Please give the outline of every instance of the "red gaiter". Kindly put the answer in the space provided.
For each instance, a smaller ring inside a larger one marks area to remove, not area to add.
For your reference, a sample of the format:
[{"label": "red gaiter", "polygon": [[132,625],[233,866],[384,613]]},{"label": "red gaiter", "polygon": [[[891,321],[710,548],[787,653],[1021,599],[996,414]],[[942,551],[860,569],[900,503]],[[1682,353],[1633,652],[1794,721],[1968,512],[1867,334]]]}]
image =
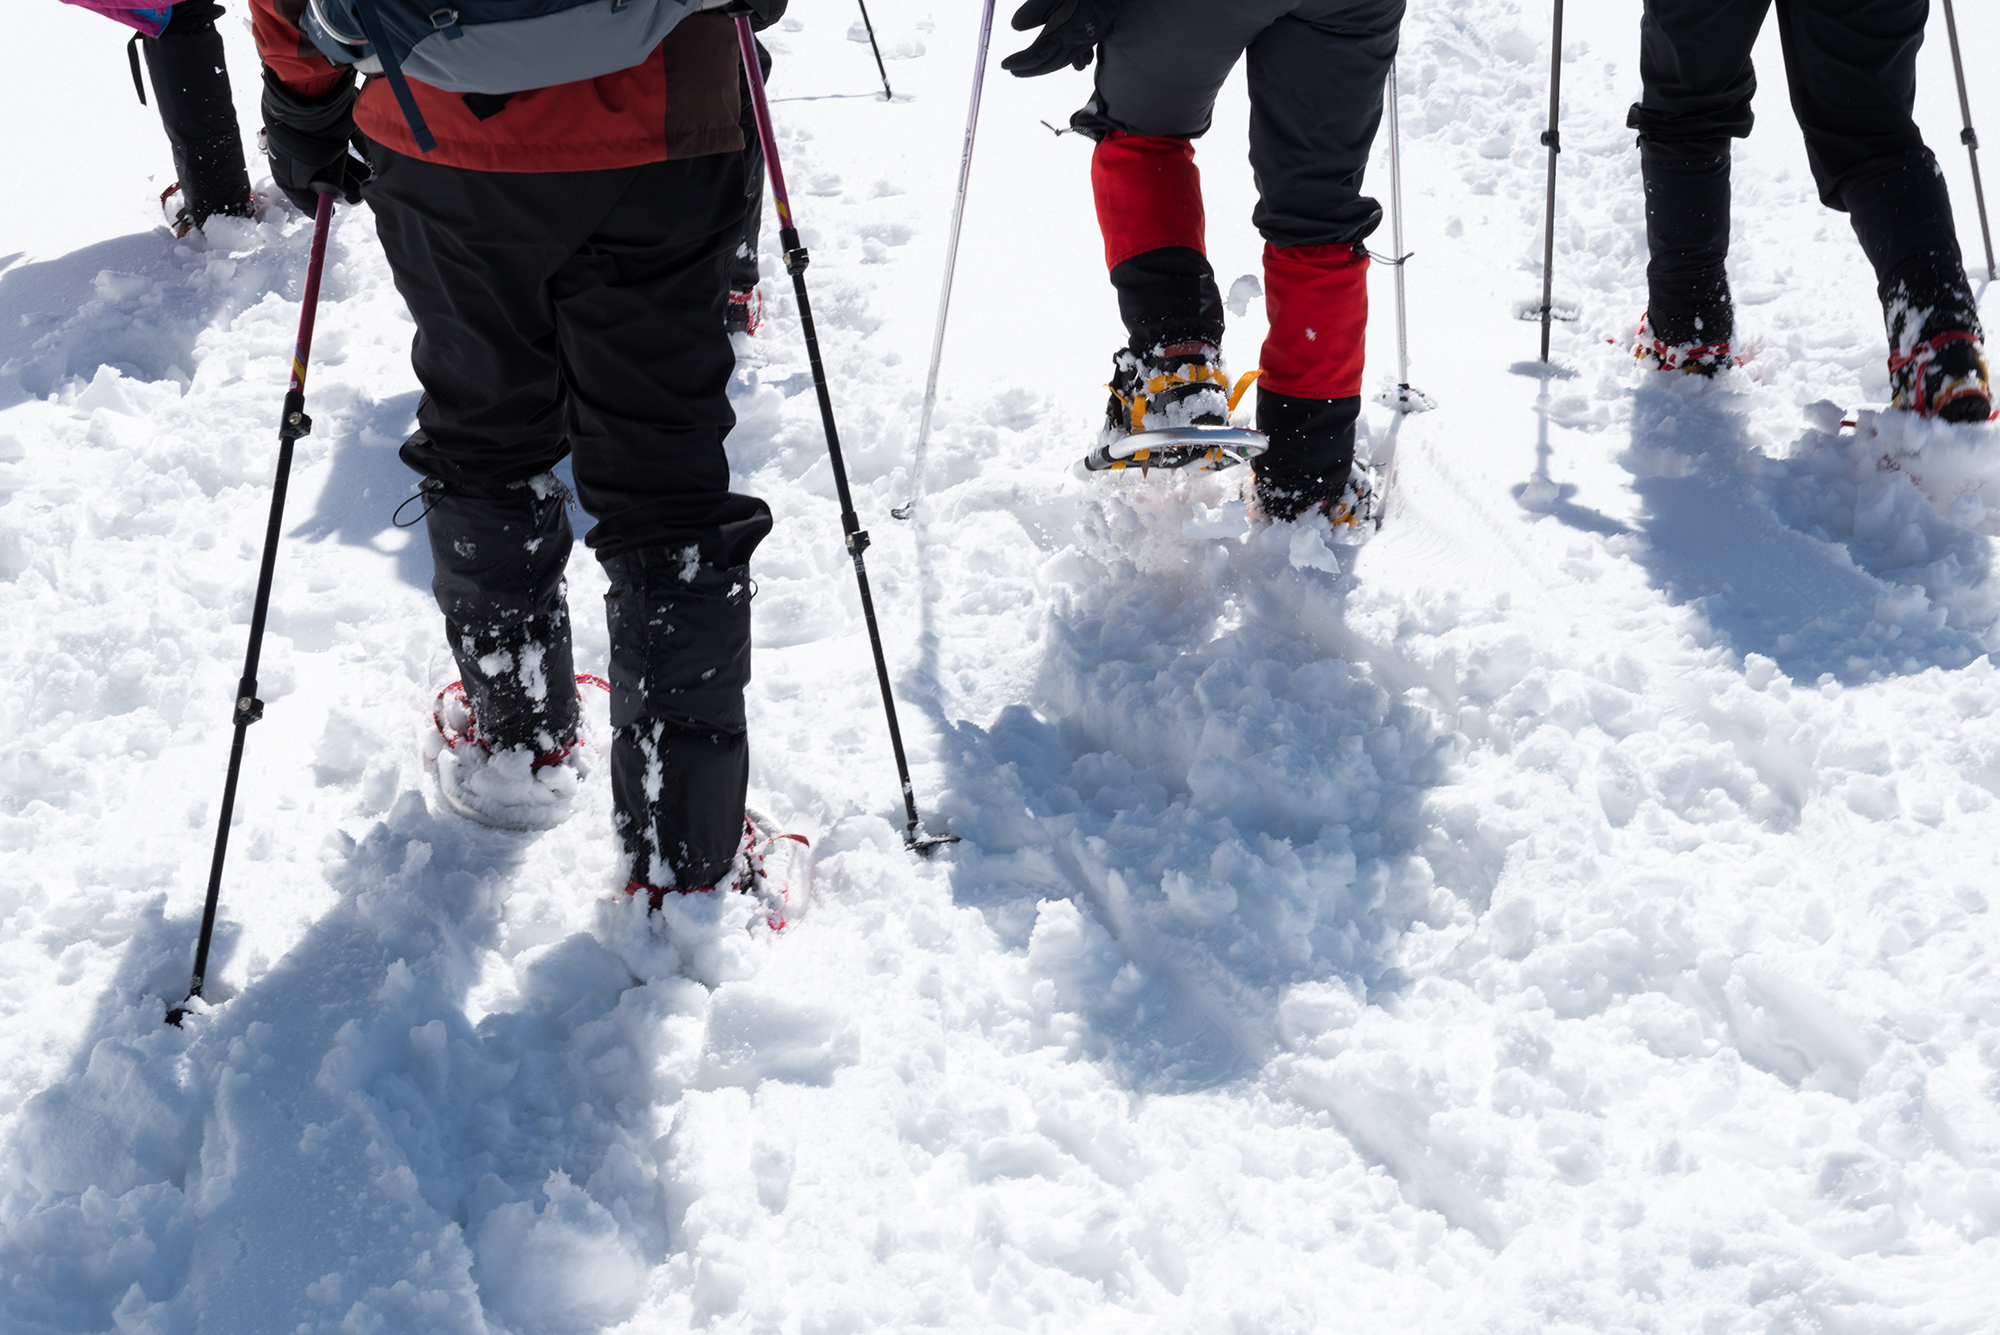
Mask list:
[{"label": "red gaiter", "polygon": [[1362,388],[1367,308],[1366,276],[1370,265],[1364,247],[1345,244],[1277,248],[1267,243],[1264,250],[1265,304],[1270,327],[1261,352],[1261,388],[1296,398],[1333,399],[1357,396]]},{"label": "red gaiter", "polygon": [[1167,247],[1188,247],[1205,253],[1205,220],[1192,143],[1184,138],[1139,136],[1115,132],[1097,145],[1092,160],[1092,183],[1109,269],[1138,254]]}]

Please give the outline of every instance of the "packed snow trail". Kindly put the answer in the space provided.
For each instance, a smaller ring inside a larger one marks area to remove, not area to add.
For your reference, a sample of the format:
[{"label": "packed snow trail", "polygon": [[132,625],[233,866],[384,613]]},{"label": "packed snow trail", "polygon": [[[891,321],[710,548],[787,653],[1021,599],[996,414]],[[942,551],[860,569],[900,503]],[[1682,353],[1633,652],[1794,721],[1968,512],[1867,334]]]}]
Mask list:
[{"label": "packed snow trail", "polygon": [[[1389,528],[1363,549],[1249,521],[1232,475],[1136,484],[1073,475],[1118,333],[1092,224],[1084,143],[1047,135],[1085,95],[1085,76],[988,80],[925,502],[901,525],[977,13],[886,1],[874,13],[899,101],[883,105],[857,15],[805,5],[773,33],[772,95],[921,796],[965,842],[929,863],[910,859],[796,322],[767,237],[772,322],[738,370],[734,467],[779,519],[757,562],[752,798],[816,838],[816,906],[778,939],[748,933],[748,901],[670,903],[664,931],[616,896],[606,796],[556,832],[510,836],[450,816],[419,766],[415,727],[448,674],[423,546],[388,518],[413,481],[394,457],[415,405],[406,320],[361,209],[336,219],[297,473],[207,1010],[176,1032],[159,1019],[187,982],[309,226],[284,208],[175,245],[130,203],[167,157],[149,112],[107,101],[5,150],[81,215],[8,218],[0,276],[5,881],[0,883],[0,1326],[10,1332],[869,1330],[1989,1331],[2000,1258],[2000,990],[1994,910],[2000,735],[1993,539],[1953,523],[1817,409],[1887,397],[1873,285],[1843,220],[1818,209],[1767,42],[1757,134],[1738,150],[1733,278],[1755,359],[1714,386],[1641,375],[1626,350],[1644,295],[1631,8],[1569,15],[1556,295],[1581,307],[1544,369],[1512,305],[1539,292],[1546,14],[1469,0],[1415,11],[1401,57],[1414,379],[1438,411],[1367,419],[1373,446],[1396,434],[1400,477]],[[1219,276],[1255,271],[1239,82],[1199,148]],[[123,53],[92,17],[48,5],[25,20],[51,57],[0,94],[22,115],[91,71],[116,91]],[[1926,52],[1919,114],[1975,236],[1942,36]],[[571,566],[579,667],[603,663],[602,574],[582,556]],[[1227,351],[1247,369],[1262,331],[1256,299],[1233,318]],[[1387,272],[1378,273],[1372,366],[1393,367]],[[254,55],[228,23],[244,124],[254,125]],[[1963,12],[1968,50],[2000,43],[2000,14]]]}]

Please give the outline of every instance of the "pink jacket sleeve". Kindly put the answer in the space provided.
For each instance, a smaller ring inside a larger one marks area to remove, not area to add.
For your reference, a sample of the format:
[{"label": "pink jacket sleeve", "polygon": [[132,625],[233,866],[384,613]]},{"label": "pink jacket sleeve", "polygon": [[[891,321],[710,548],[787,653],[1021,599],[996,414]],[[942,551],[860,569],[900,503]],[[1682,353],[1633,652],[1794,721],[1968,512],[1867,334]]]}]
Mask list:
[{"label": "pink jacket sleeve", "polygon": [[141,3],[137,0],[63,0],[63,1],[103,15],[138,30],[147,37],[157,36],[165,27],[170,16],[171,4],[155,4]]}]

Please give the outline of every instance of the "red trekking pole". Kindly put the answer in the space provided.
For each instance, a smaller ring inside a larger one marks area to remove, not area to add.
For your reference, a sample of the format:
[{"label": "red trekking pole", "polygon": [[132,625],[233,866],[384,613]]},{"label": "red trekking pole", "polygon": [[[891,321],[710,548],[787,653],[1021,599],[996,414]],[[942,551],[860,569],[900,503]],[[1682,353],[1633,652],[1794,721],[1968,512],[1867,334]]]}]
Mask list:
[{"label": "red trekking pole", "polygon": [[202,995],[218,908],[221,883],[247,728],[263,716],[264,703],[256,697],[256,676],[269,605],[290,469],[296,440],[310,432],[312,422],[303,410],[305,381],[334,196],[323,192],[318,197],[309,264],[293,361],[279,429],[280,447],[243,674],[237,688],[233,717],[234,727],[204,909],[187,1000],[167,1012],[166,1022],[178,1026],[187,1013],[189,1002]]},{"label": "red trekking pole", "polygon": [[907,847],[923,855],[944,844],[957,842],[957,836],[924,832],[914,794],[863,556],[870,539],[855,513],[804,278],[810,256],[799,238],[782,173],[746,5],[738,0],[725,11],[733,17],[779,224],[779,232],[786,268],[792,280],[838,497],[847,549],[853,562],[907,816],[904,840]]}]

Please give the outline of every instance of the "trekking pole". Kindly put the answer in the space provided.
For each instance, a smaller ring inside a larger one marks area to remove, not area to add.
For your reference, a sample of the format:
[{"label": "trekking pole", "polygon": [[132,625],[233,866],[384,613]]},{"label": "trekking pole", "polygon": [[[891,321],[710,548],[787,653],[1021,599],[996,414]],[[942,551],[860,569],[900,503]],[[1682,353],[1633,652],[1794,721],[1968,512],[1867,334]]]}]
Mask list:
[{"label": "trekking pole", "polygon": [[883,60],[865,4],[865,0],[857,0],[871,47],[884,87],[885,102],[893,99]]},{"label": "trekking pole", "polygon": [[1397,331],[1399,358],[1399,379],[1394,405],[1399,412],[1423,411],[1433,406],[1427,396],[1413,389],[1410,382],[1405,289],[1405,263],[1412,256],[1404,250],[1403,214],[1400,169],[1400,146],[1396,65],[1393,60],[1389,69],[1386,98],[1390,138],[1392,236],[1396,254],[1395,269]]},{"label": "trekking pole", "polygon": [[1560,151],[1559,118],[1563,0],[1554,0],[1554,36],[1553,40],[1549,124],[1539,141],[1548,148],[1546,200],[1544,279],[1542,301],[1540,306],[1541,346],[1540,361],[1548,363],[1553,306],[1552,293],[1557,160]]},{"label": "trekking pole", "polygon": [[1984,199],[1978,160],[1978,141],[1972,122],[1952,0],[1945,0],[1943,4],[1951,53],[1954,65],[1963,123],[1960,139],[1967,148],[1970,160],[1975,196],[1990,280],[2000,278],[2000,272],[1996,272],[1995,255]]},{"label": "trekking pole", "polygon": [[319,194],[293,362],[279,426],[279,452],[243,673],[237,688],[233,714],[234,734],[228,762],[204,910],[187,1000],[167,1012],[166,1022],[179,1027],[192,1001],[203,993],[219,900],[219,896],[247,729],[263,715],[264,703],[256,697],[256,677],[269,605],[288,483],[295,441],[311,431],[311,420],[304,412],[304,388],[326,247],[334,203],[333,194]]},{"label": "trekking pole", "polygon": [[907,815],[904,843],[914,851],[926,854],[938,846],[959,841],[953,834],[931,835],[923,831],[899,726],[894,698],[864,562],[869,536],[860,526],[853,503],[804,278],[810,258],[799,236],[789,203],[762,81],[756,77],[757,61],[745,0],[733,0],[725,12],[734,18],[768,177],[776,209],[786,269],[791,276],[840,507],[846,548],[852,559]]},{"label": "trekking pole", "polygon": [[935,406],[942,351],[973,153],[974,141],[996,0],[985,0],[978,45],[956,197],[949,238],[945,269],[917,441],[914,452],[909,497],[905,505],[891,510],[896,519],[909,520],[920,495],[930,429]]}]

